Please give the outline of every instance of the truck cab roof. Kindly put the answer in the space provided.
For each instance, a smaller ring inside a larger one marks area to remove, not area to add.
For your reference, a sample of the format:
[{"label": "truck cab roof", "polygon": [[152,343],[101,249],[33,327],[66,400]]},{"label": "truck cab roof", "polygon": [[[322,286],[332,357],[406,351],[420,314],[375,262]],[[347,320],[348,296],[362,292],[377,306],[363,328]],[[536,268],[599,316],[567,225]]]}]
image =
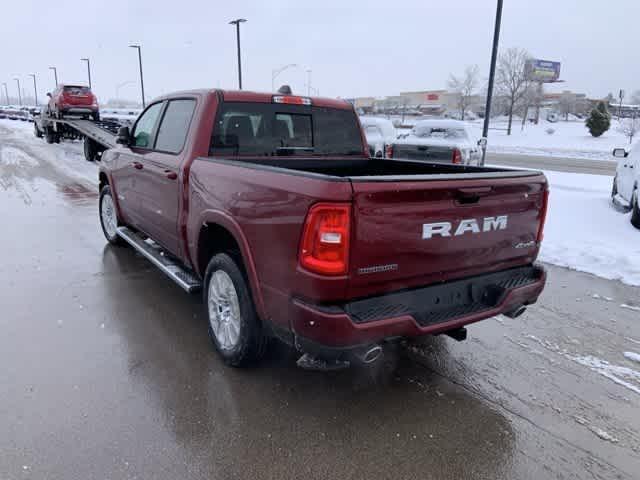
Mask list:
[{"label": "truck cab roof", "polygon": [[297,94],[286,95],[276,92],[272,93],[241,90],[211,89],[193,89],[189,90],[180,91],[158,97],[153,101],[179,97],[187,95],[199,96],[214,95],[220,94],[224,101],[233,102],[272,103],[275,96],[292,97],[307,98],[311,100],[311,105],[322,107],[349,110],[354,108],[348,101],[341,99],[335,99],[323,97],[310,97],[303,95],[295,95]]}]

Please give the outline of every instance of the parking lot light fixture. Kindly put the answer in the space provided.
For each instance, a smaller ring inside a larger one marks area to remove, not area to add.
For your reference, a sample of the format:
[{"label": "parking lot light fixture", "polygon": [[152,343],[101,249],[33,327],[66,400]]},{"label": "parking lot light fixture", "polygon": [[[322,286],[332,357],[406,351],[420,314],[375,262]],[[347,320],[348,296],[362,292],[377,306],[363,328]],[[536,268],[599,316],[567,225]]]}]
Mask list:
[{"label": "parking lot light fixture", "polygon": [[34,74],[29,74],[30,78],[31,76],[33,80],[34,92],[34,96],[35,106],[39,105],[38,104],[37,90],[36,79],[36,75]]},{"label": "parking lot light fixture", "polygon": [[91,73],[90,64],[90,59],[88,58],[81,58],[81,61],[83,61],[87,63],[87,67],[88,81],[89,89],[92,89]]},{"label": "parking lot light fixture", "polygon": [[242,78],[241,57],[240,34],[240,24],[245,22],[248,20],[241,18],[233,20],[228,23],[236,26],[237,46],[238,73],[239,90],[242,90]]},{"label": "parking lot light fixture", "polygon": [[129,45],[130,49],[131,48],[137,49],[138,53],[139,66],[140,82],[141,86],[142,104],[143,110],[146,106],[145,101],[144,82],[143,77],[143,73],[141,55],[141,46],[136,44]]},{"label": "parking lot light fixture", "polygon": [[54,88],[57,88],[58,84],[57,68],[53,66],[50,66],[49,69],[52,70],[53,70],[54,76],[55,85]]},{"label": "parking lot light fixture", "polygon": [[14,78],[17,84],[18,92],[19,105],[22,106],[22,99],[20,83],[19,78]]}]

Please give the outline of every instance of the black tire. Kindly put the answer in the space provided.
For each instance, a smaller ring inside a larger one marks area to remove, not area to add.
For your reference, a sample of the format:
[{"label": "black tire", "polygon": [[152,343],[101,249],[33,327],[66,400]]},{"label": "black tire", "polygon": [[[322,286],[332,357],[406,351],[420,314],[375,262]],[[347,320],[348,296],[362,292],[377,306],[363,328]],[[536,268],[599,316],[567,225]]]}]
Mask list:
[{"label": "black tire", "polygon": [[100,116],[99,112],[95,112],[91,114],[93,121],[98,122],[100,120]]},{"label": "black tire", "polygon": [[45,137],[46,143],[51,144],[55,143],[55,133],[49,128],[48,127],[45,133]]},{"label": "black tire", "polygon": [[34,120],[34,134],[37,138],[41,138],[43,137],[43,133],[39,128],[36,122]]},{"label": "black tire", "polygon": [[613,180],[612,186],[611,199],[612,197],[612,201],[618,193],[617,184],[617,176],[615,176]]},{"label": "black tire", "polygon": [[54,141],[57,145],[58,144],[61,142],[61,135],[59,133],[55,133],[54,136]]},{"label": "black tire", "polygon": [[[109,185],[105,185],[100,191],[99,204],[99,214],[100,224],[104,235],[108,242],[114,245],[124,245],[125,243],[123,239],[116,234],[111,234],[107,231],[109,230],[105,225],[103,219],[103,203],[106,196],[110,197],[112,204],[115,206],[112,195]],[[119,226],[121,225],[119,219],[116,219],[116,225]],[[115,209],[114,212],[115,215]]]},{"label": "black tire", "polygon": [[[205,316],[207,320],[209,336],[215,348],[226,364],[235,367],[243,367],[257,362],[264,356],[268,339],[264,332],[262,323],[257,315],[245,275],[232,257],[225,253],[221,253],[214,256],[210,261],[206,270],[203,293]],[[234,347],[226,349],[222,347],[213,330],[209,309],[210,284],[213,274],[220,270],[227,274],[233,284],[238,300],[240,315],[240,325],[238,339]]]},{"label": "black tire", "polygon": [[631,207],[632,211],[631,218],[631,223],[635,228],[640,229],[640,208],[638,196],[638,191],[637,188],[632,196]]},{"label": "black tire", "polygon": [[84,137],[84,156],[87,161],[94,162],[97,158],[97,151],[96,146],[94,141],[88,137]]}]

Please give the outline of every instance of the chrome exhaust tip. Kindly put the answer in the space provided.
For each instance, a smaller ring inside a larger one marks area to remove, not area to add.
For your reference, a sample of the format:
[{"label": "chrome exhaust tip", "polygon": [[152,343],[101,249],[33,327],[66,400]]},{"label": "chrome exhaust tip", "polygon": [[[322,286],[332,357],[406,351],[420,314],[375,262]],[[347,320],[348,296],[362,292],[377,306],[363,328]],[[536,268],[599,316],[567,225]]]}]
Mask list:
[{"label": "chrome exhaust tip", "polygon": [[362,351],[358,356],[362,363],[366,364],[370,364],[375,362],[383,355],[383,350],[381,346],[376,344],[369,347]]},{"label": "chrome exhaust tip", "polygon": [[513,319],[517,318],[523,314],[526,310],[526,306],[522,305],[521,305],[508,312],[505,312],[504,315],[508,317]]}]

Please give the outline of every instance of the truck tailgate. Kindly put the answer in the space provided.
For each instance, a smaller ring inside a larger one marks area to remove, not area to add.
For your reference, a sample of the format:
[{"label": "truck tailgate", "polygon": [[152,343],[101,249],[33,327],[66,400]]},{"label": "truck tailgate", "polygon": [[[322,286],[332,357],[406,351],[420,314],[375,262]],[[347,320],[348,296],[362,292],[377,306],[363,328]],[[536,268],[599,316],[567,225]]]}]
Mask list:
[{"label": "truck tailgate", "polygon": [[531,263],[537,255],[539,246],[537,239],[547,187],[545,176],[534,171],[518,176],[484,178],[409,180],[400,182],[397,177],[389,181],[351,178],[354,195],[354,209],[350,257],[350,294],[357,297],[455,279]]},{"label": "truck tailgate", "polygon": [[392,158],[397,159],[404,159],[422,161],[433,162],[452,163],[454,147],[439,145],[416,145],[399,143],[393,145]]}]

